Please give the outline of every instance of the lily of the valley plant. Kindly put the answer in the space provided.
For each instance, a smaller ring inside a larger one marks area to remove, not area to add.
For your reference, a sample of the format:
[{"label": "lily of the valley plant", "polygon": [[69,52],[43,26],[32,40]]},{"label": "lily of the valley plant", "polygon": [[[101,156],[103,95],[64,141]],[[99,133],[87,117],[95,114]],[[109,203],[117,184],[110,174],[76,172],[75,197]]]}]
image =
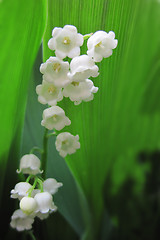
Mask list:
[{"label": "lily of the valley plant", "polygon": [[[60,155],[64,157],[68,154],[73,154],[80,148],[79,135],[74,136],[69,132],[57,132],[70,125],[71,121],[65,113],[65,110],[56,105],[66,97],[67,97],[76,105],[80,104],[82,101],[87,102],[93,100],[94,94],[98,91],[98,87],[95,87],[93,82],[89,79],[90,77],[94,78],[99,75],[99,68],[95,63],[112,55],[112,50],[116,48],[118,42],[115,38],[115,34],[111,31],[107,33],[103,31],[98,31],[93,34],[89,34],[83,35],[77,32],[77,28],[71,25],[67,25],[62,28],[55,27],[52,32],[52,37],[48,43],[48,47],[53,51],[53,55],[46,62],[41,64],[40,71],[43,75],[42,84],[36,87],[36,91],[38,95],[38,101],[42,104],[48,104],[48,106],[43,112],[43,118],[40,124],[46,128],[44,141],[46,145],[48,137],[54,135],[56,136],[55,146]],[[18,199],[19,201],[19,209],[15,210],[11,218],[11,226],[19,231],[30,230],[35,218],[45,219],[53,212],[57,210],[53,200],[53,196],[63,184],[57,181],[53,178],[44,179],[45,164],[47,155],[45,154],[46,146],[44,148],[33,147],[29,154],[22,156],[18,172],[27,175],[26,180],[16,184],[13,190],[11,190],[11,198]],[[83,44],[86,39],[88,49],[86,54],[80,56],[80,48]],[[33,152],[38,150],[41,154],[41,161]],[[52,133],[47,133],[49,129]],[[40,169],[42,165],[44,169]]]}]

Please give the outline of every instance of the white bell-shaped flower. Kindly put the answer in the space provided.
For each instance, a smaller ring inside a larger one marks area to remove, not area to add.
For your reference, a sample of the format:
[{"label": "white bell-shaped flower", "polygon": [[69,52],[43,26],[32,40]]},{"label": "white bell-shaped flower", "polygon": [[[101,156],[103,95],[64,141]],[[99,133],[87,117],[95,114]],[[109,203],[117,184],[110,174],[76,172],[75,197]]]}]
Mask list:
[{"label": "white bell-shaped flower", "polygon": [[64,185],[60,182],[57,182],[56,179],[52,178],[50,178],[46,179],[43,183],[43,187],[44,191],[48,192],[53,195],[54,194],[57,192],[59,187],[63,186]]},{"label": "white bell-shaped flower", "polygon": [[50,212],[45,213],[37,212],[36,214],[36,218],[37,217],[42,220],[47,219],[45,218],[49,218],[48,217],[50,213]]},{"label": "white bell-shaped flower", "polygon": [[98,71],[99,69],[97,65],[96,66],[92,58],[87,55],[83,55],[73,58],[70,64],[70,73],[68,73],[69,78],[73,81],[80,82],[85,80],[90,77],[96,77],[99,75]]},{"label": "white bell-shaped flower", "polygon": [[69,64],[67,61],[65,62],[56,57],[50,57],[46,62],[41,64],[40,68],[40,72],[45,75],[43,75],[43,80],[48,81],[46,82],[52,83],[57,87],[63,87],[70,83],[70,80],[67,75],[69,71]]},{"label": "white bell-shaped flower", "polygon": [[66,25],[62,28],[59,28],[55,27],[52,32],[52,37],[49,41],[48,43],[48,47],[52,50],[55,50],[55,53],[58,58],[62,59],[66,57],[67,56],[70,58],[80,55],[80,46],[82,46],[84,41],[83,37],[84,36],[78,33],[77,32],[77,28],[74,26],[70,25]]},{"label": "white bell-shaped flower", "polygon": [[57,209],[57,208],[54,204],[53,200],[52,199],[52,195],[48,192],[40,192],[42,193],[37,193],[34,198],[36,200],[38,208],[37,206],[37,212],[41,212],[42,214],[47,213],[51,211],[56,211]]},{"label": "white bell-shaped flower", "polygon": [[52,83],[47,82],[43,80],[42,84],[38,85],[36,88],[36,92],[38,95],[38,101],[42,104],[47,104],[51,106],[58,104],[56,103],[62,100],[63,98],[62,89],[57,87]]},{"label": "white bell-shaped flower", "polygon": [[37,208],[37,204],[35,199],[31,197],[29,197],[25,196],[27,197],[23,197],[20,202],[20,209],[27,215],[29,215],[35,212]]},{"label": "white bell-shaped flower", "polygon": [[108,33],[104,31],[97,31],[88,39],[87,44],[88,49],[87,54],[91,57],[92,57],[95,62],[99,62],[104,58],[110,57],[112,54],[112,49],[114,49],[117,47],[118,41],[119,40],[115,39],[115,33],[112,31],[111,31]]},{"label": "white bell-shaped flower", "polygon": [[32,187],[32,185],[26,182],[20,182],[16,184],[14,189],[11,190],[11,198],[15,198],[14,199],[18,198],[20,200],[25,196],[29,195],[28,194],[28,190]]},{"label": "white bell-shaped flower", "polygon": [[34,223],[34,218],[31,216],[29,216],[24,213],[19,209],[17,209],[17,211],[16,209],[11,217],[11,221],[10,224],[12,228],[14,228],[18,231],[30,230],[32,227],[33,221]]},{"label": "white bell-shaped flower", "polygon": [[50,130],[57,129],[55,130],[60,130],[67,126],[71,124],[71,122],[68,117],[65,116],[65,113],[63,109],[57,106],[53,106],[49,108],[48,108],[43,111],[43,120],[41,121],[41,125],[45,127]]},{"label": "white bell-shaped flower", "polygon": [[64,157],[68,154],[72,154],[76,152],[76,150],[80,148],[79,137],[78,135],[74,136],[68,132],[63,132],[61,133],[57,136],[55,144],[57,151],[59,151],[59,154],[63,157]]},{"label": "white bell-shaped flower", "polygon": [[40,169],[40,164],[41,164],[40,160],[36,155],[32,154],[27,154],[23,156],[20,160],[20,169],[16,171],[19,173],[21,172],[25,174],[31,174],[35,175],[39,173],[43,173],[42,172]]},{"label": "white bell-shaped flower", "polygon": [[92,81],[88,79],[84,80],[86,81],[80,82],[73,82],[64,88],[63,93],[63,94],[65,97],[69,97],[71,101],[73,101],[75,104],[76,105],[80,104],[83,101],[88,101],[92,100],[94,96],[93,93],[96,93],[98,91],[98,87],[95,87]]}]

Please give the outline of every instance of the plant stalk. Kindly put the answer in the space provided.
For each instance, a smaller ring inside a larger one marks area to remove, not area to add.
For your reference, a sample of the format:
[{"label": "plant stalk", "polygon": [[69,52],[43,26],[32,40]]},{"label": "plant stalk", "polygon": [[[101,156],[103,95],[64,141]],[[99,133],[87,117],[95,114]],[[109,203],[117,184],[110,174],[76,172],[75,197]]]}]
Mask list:
[{"label": "plant stalk", "polygon": [[42,176],[44,178],[45,178],[47,165],[47,161],[48,149],[48,129],[45,129],[43,140],[43,151],[41,157],[41,167],[43,171]]}]

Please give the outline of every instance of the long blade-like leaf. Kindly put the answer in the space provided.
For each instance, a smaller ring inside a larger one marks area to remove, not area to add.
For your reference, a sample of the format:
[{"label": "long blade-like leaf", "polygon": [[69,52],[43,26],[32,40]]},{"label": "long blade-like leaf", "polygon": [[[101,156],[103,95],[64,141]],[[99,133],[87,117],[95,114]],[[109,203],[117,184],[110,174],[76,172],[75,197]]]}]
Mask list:
[{"label": "long blade-like leaf", "polygon": [[[108,171],[120,156],[124,158],[130,153],[133,157],[141,149],[147,148],[151,149],[157,147],[159,142],[160,125],[159,104],[157,104],[158,98],[158,90],[156,96],[154,89],[160,89],[158,80],[159,64],[158,58],[160,46],[159,36],[160,30],[160,22],[158,21],[160,12],[160,5],[158,1],[147,0],[121,0],[98,0],[78,1],[74,0],[56,1],[49,0],[48,24],[44,39],[44,60],[53,54],[47,47],[47,42],[51,37],[51,30],[55,27],[62,27],[67,24],[75,25],[82,34],[90,33],[99,30],[114,31],[119,41],[118,47],[114,52],[113,56],[99,64],[100,70],[100,76],[94,81],[95,85],[99,87],[99,91],[92,102],[87,103],[83,103],[75,107],[67,98],[62,104],[67,116],[69,116],[72,122],[71,126],[66,129],[73,134],[80,134],[81,149],[71,156],[66,158],[67,163],[86,195],[93,215],[93,229],[98,228],[103,208],[102,190],[105,178]],[[129,170],[125,169],[124,175]]]},{"label": "long blade-like leaf", "polygon": [[27,95],[29,79],[33,64],[37,54],[42,38],[46,21],[46,0],[35,1],[31,0],[26,1],[12,0],[8,0],[6,1],[0,1],[0,44],[1,48],[0,67],[0,77],[1,75],[0,84],[0,105],[1,109],[0,114],[1,135],[0,140],[0,186],[1,216],[3,216],[3,221],[1,231],[1,236],[3,239],[6,234],[9,227],[10,216],[11,216],[13,209],[9,197],[9,193],[15,181],[17,164],[19,160],[18,156],[21,142],[21,136],[24,118]]},{"label": "long blade-like leaf", "polygon": [[0,165],[1,173],[0,190],[2,188],[8,153],[11,143],[15,134],[21,129],[24,116],[27,93],[28,82],[32,67],[34,61],[41,41],[45,25],[46,13],[46,0],[40,0],[38,5],[36,1],[30,1],[24,2],[16,0],[12,0],[8,1],[0,1],[0,29],[1,34],[0,39],[1,52],[0,65],[0,74],[1,78],[0,83],[0,88],[1,92],[0,97],[1,110],[0,115],[1,132],[0,145]]}]

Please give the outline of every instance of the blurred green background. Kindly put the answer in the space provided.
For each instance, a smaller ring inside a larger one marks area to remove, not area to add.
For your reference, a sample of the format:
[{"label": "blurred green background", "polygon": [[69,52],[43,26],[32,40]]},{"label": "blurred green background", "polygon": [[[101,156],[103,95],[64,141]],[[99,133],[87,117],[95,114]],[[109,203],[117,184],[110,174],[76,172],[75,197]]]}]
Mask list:
[{"label": "blurred green background", "polygon": [[[44,129],[40,124],[44,107],[38,103],[35,88],[42,80],[39,70],[39,65],[53,54],[47,47],[47,43],[51,36],[51,32],[54,27],[62,27],[67,24],[75,25],[80,33],[85,34],[99,30],[114,31],[119,42],[112,56],[98,64],[101,73],[93,82],[100,88],[93,101],[75,106],[66,98],[61,105],[73,123],[64,130],[80,135],[81,149],[64,160],[56,152],[53,137],[49,141],[49,152],[47,170],[47,177],[54,177],[65,185],[54,198],[60,211],[44,221],[35,222],[34,229],[36,239],[52,239],[59,240],[63,239],[104,240],[154,240],[159,239],[160,205],[160,105],[159,97],[160,89],[160,2],[156,0],[30,0],[26,3],[19,0],[0,0],[0,44],[1,48],[0,69],[0,108],[1,137],[0,142],[0,211],[3,221],[0,239],[29,239],[27,233],[18,233],[9,227],[10,217],[16,206],[15,201],[9,197],[10,191],[19,180],[16,171],[21,156],[26,153],[34,146],[41,146]],[[84,46],[82,53],[87,50]]]}]

